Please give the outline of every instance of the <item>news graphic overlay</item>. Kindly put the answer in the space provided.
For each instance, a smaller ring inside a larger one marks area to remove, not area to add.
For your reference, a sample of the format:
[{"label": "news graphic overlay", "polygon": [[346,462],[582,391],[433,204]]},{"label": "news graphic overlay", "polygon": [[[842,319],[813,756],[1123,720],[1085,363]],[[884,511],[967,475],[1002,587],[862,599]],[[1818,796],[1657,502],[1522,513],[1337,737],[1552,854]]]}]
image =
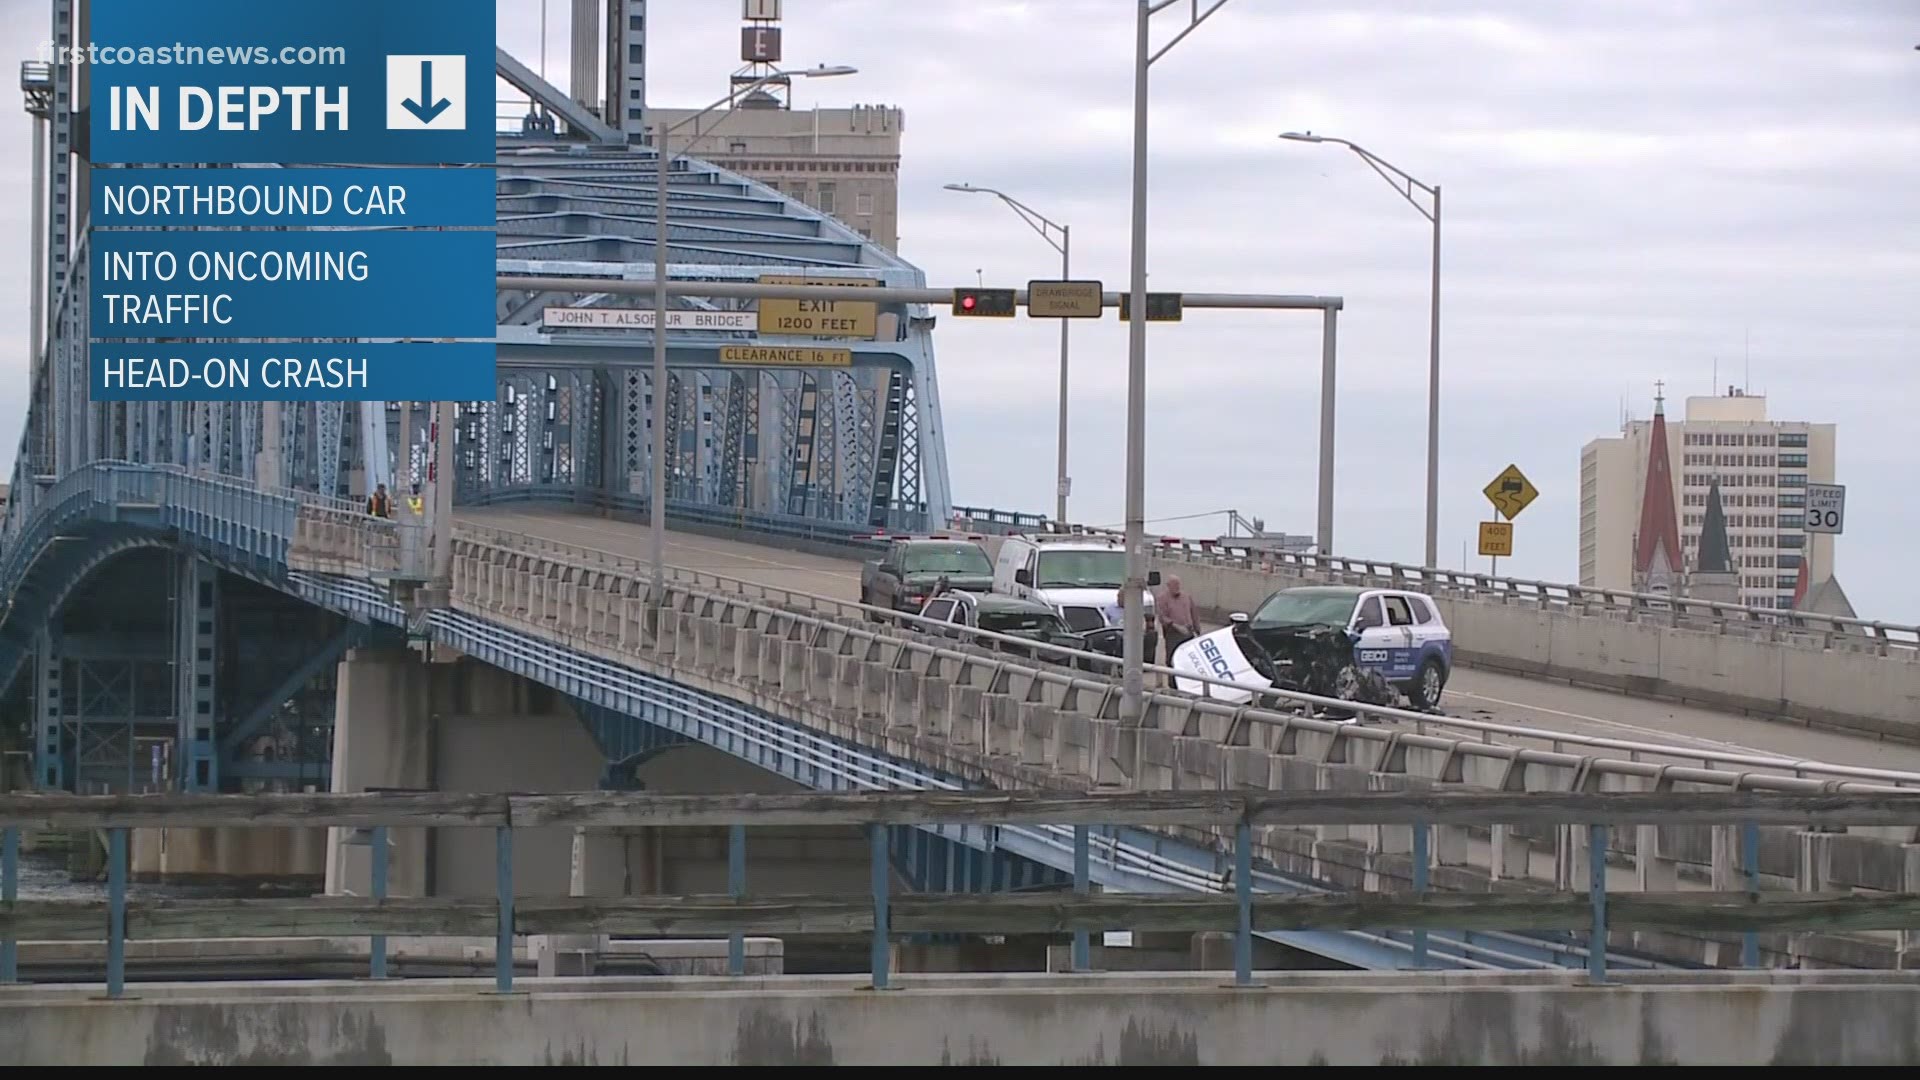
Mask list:
[{"label": "news graphic overlay", "polygon": [[92,400],[474,400],[494,397],[496,215],[492,94],[495,22],[493,4],[468,0],[300,0],[272,5],[253,0],[93,0],[89,41],[71,59],[90,66],[85,153],[91,163],[88,221]]}]

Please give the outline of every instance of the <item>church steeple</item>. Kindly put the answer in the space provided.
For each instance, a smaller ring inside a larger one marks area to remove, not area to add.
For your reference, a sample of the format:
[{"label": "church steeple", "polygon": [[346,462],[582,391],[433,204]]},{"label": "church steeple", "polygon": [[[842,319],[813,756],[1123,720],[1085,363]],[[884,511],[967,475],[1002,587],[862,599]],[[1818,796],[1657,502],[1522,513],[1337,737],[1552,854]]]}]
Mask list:
[{"label": "church steeple", "polygon": [[1718,477],[1714,476],[1709,487],[1696,567],[1696,572],[1702,574],[1724,574],[1733,572],[1725,515],[1723,510]]},{"label": "church steeple", "polygon": [[1664,407],[1664,383],[1657,383],[1654,414],[1651,429],[1648,463],[1635,547],[1634,578],[1636,591],[1673,592],[1682,567],[1681,537],[1674,499]]}]

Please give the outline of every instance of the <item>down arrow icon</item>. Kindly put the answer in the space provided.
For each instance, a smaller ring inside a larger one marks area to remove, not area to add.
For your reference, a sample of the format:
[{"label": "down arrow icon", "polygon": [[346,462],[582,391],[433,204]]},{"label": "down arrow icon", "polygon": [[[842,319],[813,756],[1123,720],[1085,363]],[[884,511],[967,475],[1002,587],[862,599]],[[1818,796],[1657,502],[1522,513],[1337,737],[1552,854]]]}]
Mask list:
[{"label": "down arrow icon", "polygon": [[433,104],[425,105],[410,98],[402,101],[401,105],[424,124],[430,124],[453,104],[449,99],[443,97],[434,102],[433,83],[433,66],[431,61],[423,60],[421,64],[421,84],[420,99]]}]

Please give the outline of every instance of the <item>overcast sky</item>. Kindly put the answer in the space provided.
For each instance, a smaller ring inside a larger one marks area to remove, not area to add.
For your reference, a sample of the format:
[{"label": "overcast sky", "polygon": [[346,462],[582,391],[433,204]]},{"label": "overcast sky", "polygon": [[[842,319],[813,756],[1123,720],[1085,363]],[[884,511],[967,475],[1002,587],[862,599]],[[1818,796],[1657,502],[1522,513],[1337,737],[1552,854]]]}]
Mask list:
[{"label": "overcast sky", "polygon": [[[1231,0],[1152,68],[1149,274],[1156,289],[1341,295],[1335,550],[1417,562],[1423,546],[1430,225],[1351,152],[1277,140],[1289,128],[1349,138],[1444,191],[1440,561],[1455,566],[1489,508],[1479,489],[1512,461],[1540,487],[1501,571],[1563,581],[1578,575],[1578,453],[1585,440],[1617,432],[1623,403],[1644,418],[1661,379],[1676,415],[1685,397],[1744,382],[1778,417],[1837,423],[1840,480],[1850,491],[1837,575],[1864,616],[1920,622],[1920,576],[1909,572],[1920,507],[1911,493],[1920,342],[1920,5],[1911,0],[1629,0],[1552,4],[1524,0],[1340,1]],[[956,180],[1001,188],[1074,229],[1075,273],[1124,289],[1128,272],[1133,6],[1128,0],[936,3],[889,0],[785,0],[785,63],[858,65],[859,75],[797,84],[796,106],[890,103],[906,110],[899,250],[939,287],[985,280],[1010,286],[1057,273],[1058,256],[996,200],[941,191]],[[1161,520],[1233,507],[1292,533],[1314,530],[1320,346],[1317,312],[1196,313],[1149,333],[1147,513]],[[956,500],[1039,511],[1052,508],[1058,333],[1052,323],[942,321],[935,340]],[[1123,516],[1126,337],[1113,318],[1074,326],[1071,517],[1116,525]],[[698,107],[722,95],[737,61],[739,5],[728,0],[655,0],[650,11],[650,96],[655,103]],[[11,88],[0,225],[25,252],[29,129]],[[14,447],[24,404],[24,337],[0,339],[0,446]],[[498,0],[501,43],[538,66],[539,2]],[[7,41],[22,59],[45,37],[45,0],[0,0]],[[559,83],[568,73],[567,0],[551,0],[547,71]],[[0,262],[0,313],[25,321],[24,259]],[[1183,3],[1155,17],[1154,42],[1169,40],[1188,17]],[[1218,517],[1157,525],[1198,535],[1225,528]]]}]

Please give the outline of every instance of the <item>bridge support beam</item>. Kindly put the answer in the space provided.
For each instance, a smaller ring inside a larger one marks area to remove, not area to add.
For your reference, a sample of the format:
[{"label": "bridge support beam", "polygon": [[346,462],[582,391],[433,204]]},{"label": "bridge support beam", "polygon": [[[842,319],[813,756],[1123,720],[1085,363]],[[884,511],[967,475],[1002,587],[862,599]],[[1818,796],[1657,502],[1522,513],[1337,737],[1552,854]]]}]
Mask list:
[{"label": "bridge support beam", "polygon": [[50,624],[36,635],[33,662],[33,713],[35,728],[34,771],[36,786],[44,790],[66,790],[66,772],[62,720],[62,662],[53,628]]},{"label": "bridge support beam", "polygon": [[185,791],[217,791],[219,787],[217,746],[214,740],[217,723],[216,679],[218,650],[219,571],[190,553],[175,560],[172,604],[176,621],[175,639],[176,715],[178,731],[175,745],[179,788]]}]

